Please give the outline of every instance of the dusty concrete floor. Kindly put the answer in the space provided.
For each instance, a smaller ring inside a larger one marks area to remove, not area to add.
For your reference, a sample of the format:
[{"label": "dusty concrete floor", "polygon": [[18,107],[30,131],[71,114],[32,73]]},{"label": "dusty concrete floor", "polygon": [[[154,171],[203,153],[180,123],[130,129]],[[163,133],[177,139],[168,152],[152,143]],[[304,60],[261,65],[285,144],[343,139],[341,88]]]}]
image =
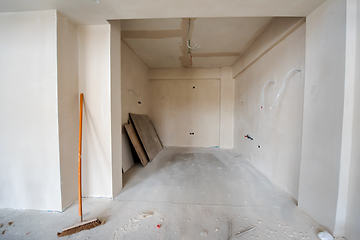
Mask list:
[{"label": "dusty concrete floor", "polygon": [[[85,219],[99,217],[105,224],[90,230],[63,237],[63,239],[206,239],[219,239],[223,240],[234,239],[319,239],[316,234],[322,230],[320,226],[298,208],[291,197],[274,185],[247,161],[235,155],[233,151],[214,148],[165,148],[157,157],[144,168],[138,163],[124,174],[124,190],[114,199],[104,199],[88,198],[84,199],[84,213]],[[41,211],[0,209],[0,239],[58,239],[56,232],[77,222],[77,204],[75,203],[62,213]],[[240,236],[235,235],[251,226],[257,229]]]}]

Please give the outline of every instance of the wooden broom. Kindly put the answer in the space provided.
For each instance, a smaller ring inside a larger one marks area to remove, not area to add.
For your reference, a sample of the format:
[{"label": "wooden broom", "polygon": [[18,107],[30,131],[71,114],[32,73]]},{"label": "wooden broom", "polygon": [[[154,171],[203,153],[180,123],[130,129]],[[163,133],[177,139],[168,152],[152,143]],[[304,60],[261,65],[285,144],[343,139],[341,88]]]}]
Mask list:
[{"label": "wooden broom", "polygon": [[101,221],[97,218],[87,221],[83,221],[82,206],[82,194],[81,167],[82,142],[82,124],[83,102],[84,96],[82,92],[80,95],[80,107],[79,128],[79,139],[78,160],[78,193],[79,209],[80,223],[77,224],[63,229],[63,231],[57,233],[58,237],[66,236],[72,234],[79,232],[83,230],[87,230],[95,227],[101,225]]}]

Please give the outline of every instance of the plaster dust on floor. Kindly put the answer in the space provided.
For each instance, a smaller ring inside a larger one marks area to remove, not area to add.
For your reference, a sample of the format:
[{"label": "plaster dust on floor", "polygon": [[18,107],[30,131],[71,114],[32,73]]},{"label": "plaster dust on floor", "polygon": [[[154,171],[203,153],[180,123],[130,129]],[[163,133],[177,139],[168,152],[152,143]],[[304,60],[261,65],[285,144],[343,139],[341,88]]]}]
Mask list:
[{"label": "plaster dust on floor", "polygon": [[[224,150],[217,148],[190,148],[168,147],[162,150],[154,160],[143,168],[139,162],[124,174],[124,187],[122,191],[115,199],[95,198],[85,198],[83,202],[84,219],[100,218],[104,224],[95,228],[68,236],[63,239],[228,239],[318,239],[317,234],[323,230],[320,226],[297,207],[294,200],[290,196],[273,184],[256,169],[246,159],[239,157],[231,150]],[[0,209],[0,239],[58,239],[56,234],[64,227],[73,225],[78,221],[77,208],[76,202],[62,213],[30,210]],[[246,230],[253,227],[257,228],[243,234]],[[9,222],[13,222],[10,227]]]}]

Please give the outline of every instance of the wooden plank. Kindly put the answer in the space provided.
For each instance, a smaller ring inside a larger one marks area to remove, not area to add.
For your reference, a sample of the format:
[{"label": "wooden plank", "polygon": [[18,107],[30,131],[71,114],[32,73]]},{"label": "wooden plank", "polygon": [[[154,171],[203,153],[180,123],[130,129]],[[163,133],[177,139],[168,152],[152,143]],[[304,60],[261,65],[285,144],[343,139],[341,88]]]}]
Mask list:
[{"label": "wooden plank", "polygon": [[142,146],[135,129],[131,123],[129,124],[124,125],[126,131],[130,139],[141,162],[143,166],[146,166],[148,162],[148,158]]},{"label": "wooden plank", "polygon": [[141,142],[150,161],[152,161],[156,156],[162,149],[163,147],[157,134],[148,116],[147,115],[143,115],[130,113],[130,118],[132,121],[139,137]]},{"label": "wooden plank", "polygon": [[125,132],[123,133],[122,134],[122,163],[123,171],[124,173],[131,168],[134,164],[134,159],[131,148],[130,143],[131,145],[130,141],[131,141],[128,136],[130,136]]}]

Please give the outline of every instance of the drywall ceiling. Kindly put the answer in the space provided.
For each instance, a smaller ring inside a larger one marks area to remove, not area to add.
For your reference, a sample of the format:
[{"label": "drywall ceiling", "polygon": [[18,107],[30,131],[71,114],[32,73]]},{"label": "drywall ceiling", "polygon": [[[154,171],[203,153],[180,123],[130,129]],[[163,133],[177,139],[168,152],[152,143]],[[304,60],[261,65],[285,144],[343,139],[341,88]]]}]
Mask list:
[{"label": "drywall ceiling", "polygon": [[189,38],[191,41],[191,46],[197,45],[197,49],[191,50],[193,67],[217,67],[232,66],[249,45],[269,24],[273,18],[265,17],[253,17],[251,18],[203,18],[191,19],[186,18],[180,19],[162,19],[122,20],[122,40],[147,64],[149,68],[168,68],[191,67],[190,57],[186,43],[190,20],[190,25]]},{"label": "drywall ceiling", "polygon": [[298,16],[302,17],[306,16],[326,0],[235,0],[170,0],[99,0],[99,4],[93,0],[0,0],[0,12],[8,12],[31,11],[56,9],[71,21],[78,25],[106,24],[106,20],[123,19],[160,18],[206,17],[260,17],[283,16]]}]

